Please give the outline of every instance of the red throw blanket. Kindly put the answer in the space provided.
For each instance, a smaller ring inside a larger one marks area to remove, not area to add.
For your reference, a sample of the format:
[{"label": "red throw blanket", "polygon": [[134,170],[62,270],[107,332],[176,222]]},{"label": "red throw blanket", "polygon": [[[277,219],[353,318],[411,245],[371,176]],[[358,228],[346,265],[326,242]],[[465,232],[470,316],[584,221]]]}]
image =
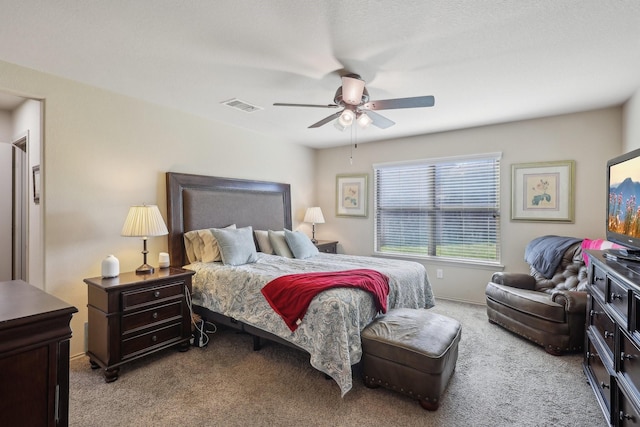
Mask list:
[{"label": "red throw blanket", "polygon": [[319,292],[336,287],[356,287],[372,293],[377,310],[386,313],[387,307],[387,298],[389,290],[388,279],[385,275],[370,269],[346,270],[348,271],[308,273],[287,275],[276,278],[265,285],[261,291],[273,309],[280,315],[291,330],[295,331],[304,316],[311,301]]}]

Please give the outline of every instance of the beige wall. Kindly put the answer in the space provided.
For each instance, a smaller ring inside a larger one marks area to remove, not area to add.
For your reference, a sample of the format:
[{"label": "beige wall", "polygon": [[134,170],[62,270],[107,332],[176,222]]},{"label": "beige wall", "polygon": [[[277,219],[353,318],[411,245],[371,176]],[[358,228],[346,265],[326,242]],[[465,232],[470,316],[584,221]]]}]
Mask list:
[{"label": "beige wall", "polygon": [[[30,97],[44,99],[44,149],[43,166],[45,289],[81,310],[73,319],[72,355],[82,353],[86,315],[86,288],[81,279],[100,275],[100,261],[111,252],[121,260],[121,271],[132,270],[141,263],[141,241],[119,236],[129,205],[139,203],[157,203],[165,215],[164,172],[171,171],[286,182],[292,184],[294,228],[299,226],[306,206],[321,205],[327,222],[317,227],[317,238],[340,240],[340,252],[371,255],[373,246],[372,185],[369,186],[369,217],[365,219],[335,218],[335,174],[370,172],[372,163],[389,161],[502,151],[502,197],[503,263],[509,271],[526,271],[522,252],[529,239],[542,234],[563,234],[590,237],[603,237],[602,220],[605,194],[604,167],[606,160],[622,152],[622,109],[618,108],[360,145],[354,152],[354,165],[349,164],[349,146],[316,151],[276,141],[267,137],[6,63],[0,61],[0,89]],[[510,222],[510,165],[514,163],[560,160],[576,160],[576,220],[574,224]],[[483,303],[486,283],[494,269],[425,261],[437,297]],[[166,237],[149,240],[150,260],[157,261],[157,253],[167,249]],[[443,268],[444,279],[435,279],[435,268]]]},{"label": "beige wall", "polygon": [[640,148],[640,89],[624,104],[623,115],[623,131],[624,147],[623,152],[628,152]]},{"label": "beige wall", "polygon": [[[595,238],[604,238],[605,167],[606,160],[622,152],[622,108],[612,108],[596,111],[413,137],[399,140],[362,144],[354,151],[353,166],[349,162],[350,147],[343,147],[320,150],[316,160],[316,189],[318,205],[322,207],[326,222],[317,228],[318,239],[335,239],[340,241],[339,251],[354,254],[369,255],[373,253],[373,202],[372,163],[480,153],[502,152],[501,193],[502,265],[509,271],[528,271],[523,258],[525,245],[535,236],[553,234]],[[575,224],[543,222],[514,222],[510,220],[511,165],[515,163],[557,161],[555,160],[576,160],[575,205]],[[479,303],[484,303],[484,289],[489,278],[496,268],[423,260],[429,274],[436,297]],[[335,176],[347,173],[369,173],[369,216],[365,219],[339,218],[335,216]],[[436,279],[435,268],[441,268],[444,274],[442,279]]]},{"label": "beige wall", "polygon": [[[166,219],[164,172],[171,171],[286,182],[292,184],[292,199],[295,228],[301,219],[304,209],[314,201],[314,150],[282,143],[270,138],[91,87],[6,63],[0,61],[0,90],[44,100],[44,153],[43,164],[44,248],[45,257],[44,284],[46,291],[76,306],[80,311],[72,319],[73,334],[71,355],[84,352],[84,324],[86,320],[86,286],[81,280],[100,275],[100,262],[107,254],[115,254],[120,260],[121,271],[133,270],[142,263],[142,242],[138,239],[120,237],[120,231],[130,204],[157,203]],[[150,261],[157,262],[157,253],[167,249],[167,237],[149,239]]]}]

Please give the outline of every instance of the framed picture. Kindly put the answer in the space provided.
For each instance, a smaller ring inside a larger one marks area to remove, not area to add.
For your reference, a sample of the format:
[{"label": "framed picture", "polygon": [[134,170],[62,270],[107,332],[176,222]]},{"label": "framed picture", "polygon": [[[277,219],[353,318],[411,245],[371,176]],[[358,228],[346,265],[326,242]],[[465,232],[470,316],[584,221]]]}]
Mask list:
[{"label": "framed picture", "polygon": [[574,183],[575,161],[556,161],[552,162],[517,164],[512,164],[512,197],[511,220],[534,221],[549,221],[574,222]]},{"label": "framed picture", "polygon": [[34,204],[39,204],[40,202],[41,183],[40,178],[40,167],[41,166],[37,165],[32,167],[33,189],[33,196]]},{"label": "framed picture", "polygon": [[367,187],[368,174],[361,174],[357,175],[336,175],[336,215],[348,217],[367,217],[367,196],[368,192]]}]

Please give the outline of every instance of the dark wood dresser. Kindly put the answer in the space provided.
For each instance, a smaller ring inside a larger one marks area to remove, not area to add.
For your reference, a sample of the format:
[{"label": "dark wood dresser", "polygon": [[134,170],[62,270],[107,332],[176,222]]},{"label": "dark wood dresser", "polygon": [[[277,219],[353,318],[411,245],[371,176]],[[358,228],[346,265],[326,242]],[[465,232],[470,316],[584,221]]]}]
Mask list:
[{"label": "dark wood dresser", "polygon": [[93,369],[103,368],[106,383],[118,380],[120,365],[172,346],[178,346],[183,352],[189,349],[191,335],[191,316],[185,295],[191,292],[191,277],[194,271],[175,268],[155,269],[154,274],[140,275],[134,272],[122,273],[119,277],[105,279],[100,277],[85,279],[88,289],[88,355]]},{"label": "dark wood dresser", "polygon": [[614,426],[640,425],[640,263],[612,260],[604,257],[604,251],[587,251],[589,258],[589,275],[586,335],[584,361],[584,370],[609,425]]},{"label": "dark wood dresser", "polygon": [[0,426],[68,426],[69,386],[69,341],[72,334],[70,323],[73,313],[77,312],[76,308],[53,296],[23,281],[0,282]]}]

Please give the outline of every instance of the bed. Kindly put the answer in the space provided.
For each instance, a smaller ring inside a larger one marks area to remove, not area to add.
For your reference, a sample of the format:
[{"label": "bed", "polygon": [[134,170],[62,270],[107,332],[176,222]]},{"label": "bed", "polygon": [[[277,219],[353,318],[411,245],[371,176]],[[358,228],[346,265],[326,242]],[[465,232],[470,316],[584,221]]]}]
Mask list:
[{"label": "bed", "polygon": [[224,178],[168,172],[166,176],[167,200],[168,243],[171,265],[194,269],[192,298],[194,311],[208,321],[234,328],[252,335],[257,350],[262,338],[288,345],[309,353],[311,365],[335,380],[343,396],[352,388],[352,366],[359,362],[362,354],[359,332],[379,314],[371,294],[360,289],[336,288],[322,292],[313,298],[300,324],[293,332],[272,308],[260,291],[271,280],[282,275],[313,272],[331,272],[366,268],[380,272],[389,278],[388,307],[430,308],[435,303],[425,268],[419,263],[370,257],[319,253],[307,259],[298,259],[257,252],[255,262],[237,265],[225,265],[221,262],[190,261],[185,246],[185,233],[196,230],[234,226],[238,228],[250,227],[254,230],[292,230],[290,184]]}]

